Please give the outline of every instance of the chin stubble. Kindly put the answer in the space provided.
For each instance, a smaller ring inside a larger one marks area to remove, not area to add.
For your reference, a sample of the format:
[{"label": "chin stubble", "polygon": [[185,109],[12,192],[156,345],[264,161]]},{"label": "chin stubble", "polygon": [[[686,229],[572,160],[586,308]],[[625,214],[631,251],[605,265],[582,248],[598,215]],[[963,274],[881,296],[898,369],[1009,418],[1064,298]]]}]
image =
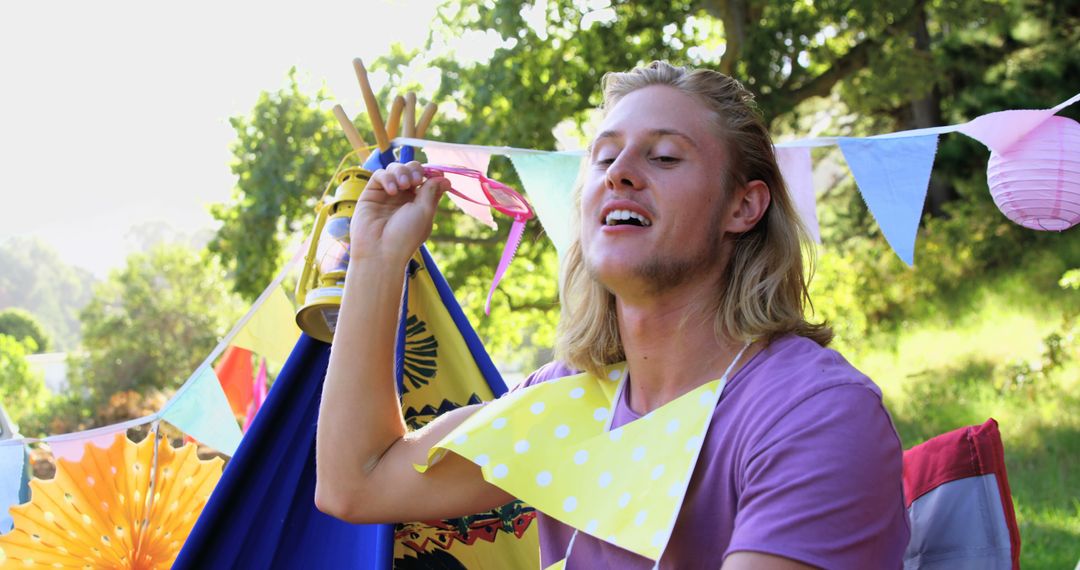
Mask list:
[{"label": "chin stubble", "polygon": [[[656,255],[648,259],[643,260],[634,267],[633,272],[646,283],[648,294],[656,294],[680,285],[705,272],[715,271],[715,263],[721,255],[722,237],[718,235],[697,251],[685,256],[670,255],[666,256]],[[587,262],[586,267],[591,277],[598,282],[602,283],[593,265]]]}]

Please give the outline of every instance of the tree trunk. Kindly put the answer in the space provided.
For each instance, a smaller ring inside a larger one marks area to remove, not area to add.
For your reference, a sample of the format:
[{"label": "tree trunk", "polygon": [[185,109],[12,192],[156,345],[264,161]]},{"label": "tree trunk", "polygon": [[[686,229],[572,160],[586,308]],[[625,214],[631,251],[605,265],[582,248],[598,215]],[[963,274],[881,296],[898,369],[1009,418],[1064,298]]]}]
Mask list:
[{"label": "tree trunk", "polygon": [[[901,115],[901,126],[903,130],[940,126],[943,122],[940,102],[941,96],[938,86],[934,84],[931,90],[923,97],[912,101]],[[959,197],[953,186],[932,175],[923,209],[923,215],[929,214],[934,217],[945,217],[944,204]],[[917,6],[918,13],[915,19],[913,34],[917,50],[924,53],[927,58],[932,57],[930,53],[930,37],[927,26],[925,5]]]}]

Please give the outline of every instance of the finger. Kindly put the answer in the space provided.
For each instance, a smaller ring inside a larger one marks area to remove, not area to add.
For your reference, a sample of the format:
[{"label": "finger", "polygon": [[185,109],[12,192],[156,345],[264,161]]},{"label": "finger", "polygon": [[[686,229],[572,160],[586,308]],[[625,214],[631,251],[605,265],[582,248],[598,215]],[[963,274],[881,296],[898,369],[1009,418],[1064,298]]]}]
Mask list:
[{"label": "finger", "polygon": [[422,181],[422,168],[419,177],[414,174],[418,169],[410,164],[393,163],[387,167],[387,171],[392,175],[395,183],[399,189],[406,189],[418,187]]},{"label": "finger", "polygon": [[433,177],[427,179],[423,184],[418,191],[419,201],[423,204],[425,211],[429,214],[433,215],[438,202],[442,196],[450,187],[450,183],[445,177]]},{"label": "finger", "polygon": [[417,161],[413,161],[404,164],[396,163],[392,165],[394,174],[397,178],[398,185],[403,188],[410,187],[419,187],[425,178],[422,165]]},{"label": "finger", "polygon": [[422,165],[417,161],[411,161],[406,166],[410,173],[413,183],[419,185],[424,179],[424,173]]},{"label": "finger", "polygon": [[392,197],[397,194],[399,189],[393,174],[384,169],[379,169],[371,174],[367,188],[374,190],[381,190]]},{"label": "finger", "polygon": [[410,189],[418,185],[418,183],[414,183],[411,175],[408,169],[403,164],[397,163],[392,163],[387,168],[388,180],[393,182],[398,190],[403,190]]}]

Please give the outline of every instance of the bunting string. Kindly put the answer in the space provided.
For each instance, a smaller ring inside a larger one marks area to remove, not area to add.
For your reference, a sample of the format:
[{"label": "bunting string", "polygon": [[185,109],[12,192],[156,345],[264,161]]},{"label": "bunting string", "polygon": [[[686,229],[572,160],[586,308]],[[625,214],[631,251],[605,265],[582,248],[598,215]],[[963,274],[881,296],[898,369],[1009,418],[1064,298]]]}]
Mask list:
[{"label": "bunting string", "polygon": [[[231,455],[239,441],[241,433],[231,410],[225,411],[221,407],[228,408],[228,402],[213,370],[210,366],[225,350],[253,319],[258,320],[257,314],[277,295],[283,295],[281,284],[300,259],[306,248],[306,244],[295,248],[296,253],[232,328],[217,344],[162,409],[152,414],[117,423],[81,431],[47,436],[42,438],[22,437],[0,441],[0,448],[24,446],[37,443],[47,443],[58,448],[62,456],[66,456],[69,443],[73,453],[81,454],[83,443],[100,439],[120,431],[162,420],[171,423],[221,452]],[[205,434],[202,439],[196,431]],[[228,426],[235,428],[234,433]]]},{"label": "bunting string", "polygon": [[[963,123],[899,131],[865,137],[871,139],[882,139],[916,137],[961,132],[975,138],[985,143],[980,138],[990,125],[995,123],[1001,113],[1018,113],[1029,114],[1028,119],[1019,125],[1022,132],[1013,132],[1002,135],[1002,143],[993,146],[1008,146],[1009,142],[1014,142],[1036,125],[1027,126],[1028,121],[1037,123],[1080,101],[1080,92],[1050,109],[1036,110],[1019,110],[1001,111],[984,115]],[[571,154],[585,156],[586,150],[550,151],[503,146],[473,145],[403,137],[397,137],[393,142],[397,145],[424,148],[433,146],[442,148],[455,149],[463,152],[474,151],[486,152],[490,154],[509,156],[513,154]],[[842,136],[826,136],[801,138],[774,144],[777,148],[837,146]],[[1007,119],[1011,124],[1019,118],[1014,116]]]},{"label": "bunting string", "polygon": [[[959,132],[983,143],[991,152],[992,161],[1027,143],[1036,145],[1044,139],[1060,141],[1063,132],[1080,132],[1080,127],[1059,126],[1056,130],[1041,128],[1052,116],[1080,100],[1080,92],[1050,109],[1008,110],[982,115],[964,123],[892,132],[866,137],[808,137],[775,144],[778,163],[804,225],[815,242],[821,243],[809,150],[816,147],[839,146],[863,198],[891,248],[904,263],[913,267],[916,238],[940,134]],[[504,146],[471,145],[414,138],[397,138],[393,142],[395,146],[423,148],[429,156],[441,157],[439,162],[455,164],[449,157],[460,156],[486,165],[491,155],[509,156],[546,232],[562,257],[572,241],[574,216],[572,193],[586,150],[545,151]],[[1080,203],[1080,180],[1073,169],[1057,165],[1056,178],[1037,181],[1020,197],[1012,184],[990,189],[997,205],[1011,220],[1028,228],[1061,231],[1080,222],[1080,215],[1063,205]],[[1039,147],[1041,162],[1052,164],[1080,164],[1080,150],[1060,143],[1057,156],[1050,156],[1046,146]],[[1015,159],[1017,172],[1031,164],[1030,153]],[[468,209],[467,213],[486,223],[489,218]],[[1018,209],[1017,204],[1024,204],[1026,209]]]},{"label": "bunting string", "polygon": [[[989,179],[995,202],[1010,219],[1028,228],[1061,231],[1080,222],[1080,215],[1069,206],[1080,199],[1080,148],[1064,142],[1080,140],[1080,123],[1053,115],[1080,100],[1080,93],[1049,109],[1007,110],[986,114],[960,124],[894,132],[867,137],[809,137],[775,144],[781,170],[803,222],[816,241],[820,242],[810,155],[811,148],[838,145],[862,196],[894,252],[906,265],[913,266],[916,236],[940,134],[958,132],[978,140],[990,149],[995,175]],[[284,359],[299,334],[280,285],[308,248],[302,246],[243,316],[216,345],[161,410],[147,416],[84,431],[37,438],[22,438],[0,441],[0,508],[17,500],[19,477],[24,465],[25,445],[48,442],[57,456],[70,458],[82,453],[83,444],[102,442],[119,431],[163,420],[230,456],[243,436],[238,421],[212,364],[231,344],[258,354],[265,360]],[[573,239],[573,188],[578,180],[585,150],[548,151],[500,146],[471,145],[414,138],[396,138],[393,146],[422,148],[439,162],[458,163],[486,172],[492,154],[509,157],[535,207],[538,218],[561,257]],[[491,228],[494,223],[489,210],[470,208],[466,212]],[[265,364],[261,365],[253,389],[265,388]],[[0,515],[0,534],[11,522]],[[1038,166],[1039,177],[1030,176],[1030,169]]]}]

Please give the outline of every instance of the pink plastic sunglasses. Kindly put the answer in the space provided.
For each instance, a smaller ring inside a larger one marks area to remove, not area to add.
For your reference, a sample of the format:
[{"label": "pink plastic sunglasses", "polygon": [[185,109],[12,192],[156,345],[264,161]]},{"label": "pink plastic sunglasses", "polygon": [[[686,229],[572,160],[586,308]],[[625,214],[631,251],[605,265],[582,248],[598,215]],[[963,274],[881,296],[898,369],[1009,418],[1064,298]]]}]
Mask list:
[{"label": "pink plastic sunglasses", "polygon": [[478,171],[464,167],[423,164],[424,175],[430,177],[445,174],[455,174],[477,179],[488,202],[480,202],[452,188],[448,191],[469,202],[491,207],[514,220],[512,224],[486,300],[485,313],[490,315],[490,307],[493,293],[509,266],[522,239],[526,222],[535,216],[532,209],[523,196],[505,184],[490,179]]},{"label": "pink plastic sunglasses", "polygon": [[457,190],[452,188],[449,191],[460,198],[469,202],[494,208],[497,211],[515,219],[515,221],[523,222],[532,218],[534,214],[529,204],[523,196],[510,187],[500,182],[488,178],[479,171],[463,167],[428,164],[423,164],[424,175],[429,177],[444,174],[454,174],[468,177],[478,180],[488,202],[482,202],[472,198]]}]

